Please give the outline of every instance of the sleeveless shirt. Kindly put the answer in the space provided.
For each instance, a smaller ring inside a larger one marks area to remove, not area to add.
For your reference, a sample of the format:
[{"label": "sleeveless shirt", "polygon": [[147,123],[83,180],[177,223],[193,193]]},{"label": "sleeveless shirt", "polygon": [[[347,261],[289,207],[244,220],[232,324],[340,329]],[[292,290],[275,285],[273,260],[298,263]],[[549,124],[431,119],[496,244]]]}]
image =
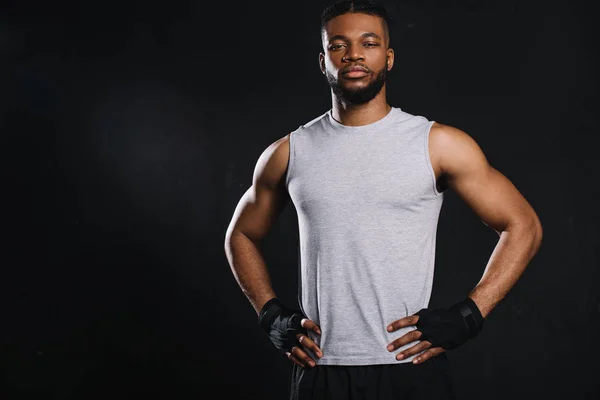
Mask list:
[{"label": "sleeveless shirt", "polygon": [[308,331],[311,338],[322,350],[323,356],[320,360],[307,348],[307,353],[320,365],[359,365],[409,363],[422,352],[399,361],[395,359],[396,354],[421,342],[416,340],[390,352],[386,348],[392,341],[417,328],[410,325],[391,333],[385,329],[392,322],[427,307],[430,299],[433,281],[437,225],[444,194],[437,191],[435,177],[428,152],[428,137],[433,122],[393,107],[387,115],[374,123],[361,126],[346,126],[335,120],[331,110],[296,129],[289,136],[289,163],[285,178],[285,184],[297,213],[299,234],[298,299],[301,311],[321,327],[321,335]]}]

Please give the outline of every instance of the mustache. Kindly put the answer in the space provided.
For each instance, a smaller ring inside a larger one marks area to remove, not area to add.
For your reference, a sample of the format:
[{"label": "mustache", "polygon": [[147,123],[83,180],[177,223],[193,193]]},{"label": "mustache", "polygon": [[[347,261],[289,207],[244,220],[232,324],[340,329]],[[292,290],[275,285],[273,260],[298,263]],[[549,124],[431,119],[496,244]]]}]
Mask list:
[{"label": "mustache", "polygon": [[341,74],[344,74],[351,71],[353,69],[358,68],[362,69],[366,72],[371,72],[370,68],[367,67],[359,63],[356,63],[356,64],[349,66],[345,68],[340,71]]}]

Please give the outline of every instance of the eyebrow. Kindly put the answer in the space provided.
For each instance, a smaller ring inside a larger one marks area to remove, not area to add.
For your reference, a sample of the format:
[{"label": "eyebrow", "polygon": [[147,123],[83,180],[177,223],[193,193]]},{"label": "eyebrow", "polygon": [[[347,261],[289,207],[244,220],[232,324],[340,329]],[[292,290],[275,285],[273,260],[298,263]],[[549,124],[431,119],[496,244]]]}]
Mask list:
[{"label": "eyebrow", "polygon": [[[376,38],[380,40],[383,40],[379,35],[373,32],[366,32],[361,35],[362,38],[372,37]],[[335,35],[329,38],[329,42],[331,42],[335,40],[348,40],[348,38],[346,36],[342,35]]]}]

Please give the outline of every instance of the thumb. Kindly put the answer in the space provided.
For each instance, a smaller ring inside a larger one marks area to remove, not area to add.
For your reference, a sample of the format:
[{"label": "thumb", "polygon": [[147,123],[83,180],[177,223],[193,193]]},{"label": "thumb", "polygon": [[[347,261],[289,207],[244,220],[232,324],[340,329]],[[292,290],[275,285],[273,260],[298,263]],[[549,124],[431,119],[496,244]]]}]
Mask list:
[{"label": "thumb", "polygon": [[313,331],[317,333],[317,334],[321,334],[321,330],[319,326],[313,321],[307,318],[303,318],[305,319],[302,319],[301,324],[305,329],[308,329]]}]

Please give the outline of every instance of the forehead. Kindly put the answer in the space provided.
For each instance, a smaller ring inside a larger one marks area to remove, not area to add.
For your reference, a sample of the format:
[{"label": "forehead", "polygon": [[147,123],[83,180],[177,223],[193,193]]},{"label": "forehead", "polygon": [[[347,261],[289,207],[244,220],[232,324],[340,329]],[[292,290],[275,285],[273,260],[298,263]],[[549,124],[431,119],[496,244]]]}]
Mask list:
[{"label": "forehead", "polygon": [[351,38],[357,38],[365,32],[372,32],[376,33],[382,38],[385,36],[382,19],[380,17],[372,15],[360,13],[347,13],[336,17],[327,22],[322,33],[322,39],[327,41],[330,38],[334,36],[341,35]]}]

